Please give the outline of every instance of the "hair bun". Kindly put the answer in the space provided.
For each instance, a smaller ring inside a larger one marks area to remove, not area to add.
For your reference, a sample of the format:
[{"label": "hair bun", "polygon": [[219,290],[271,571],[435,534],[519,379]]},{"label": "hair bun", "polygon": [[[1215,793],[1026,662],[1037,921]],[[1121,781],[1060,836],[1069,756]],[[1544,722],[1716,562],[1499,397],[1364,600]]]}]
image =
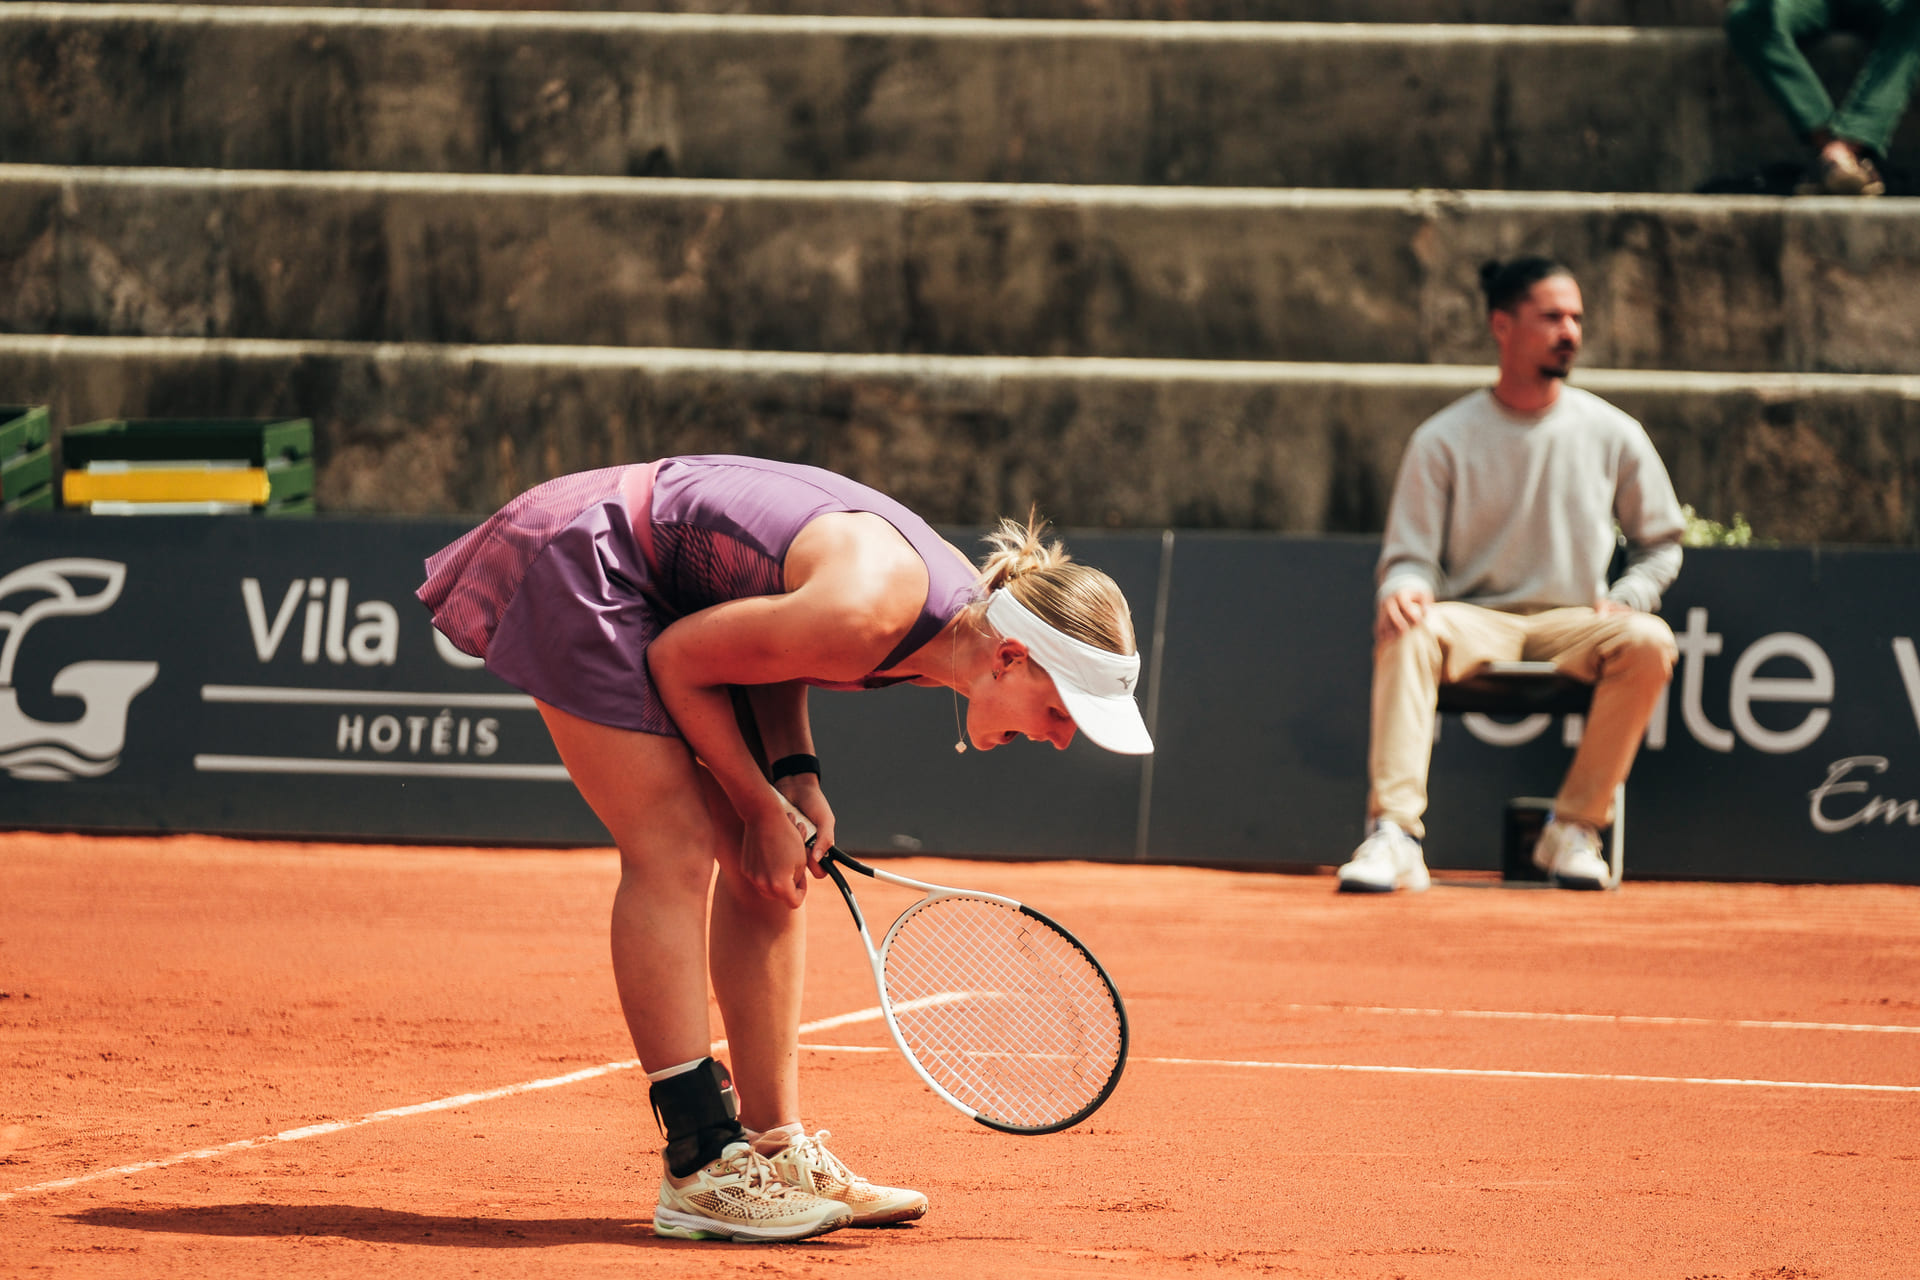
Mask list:
[{"label": "hair bun", "polygon": [[[1047,525],[1033,510],[1025,522],[1003,517],[995,530],[984,538],[990,549],[982,561],[978,580],[982,597],[1006,588],[1019,603],[1056,631],[1087,644],[1124,655],[1138,652],[1130,611],[1117,583],[1101,571],[1073,561],[1059,541],[1046,539]],[[970,607],[984,611],[985,600],[976,600]]]},{"label": "hair bun", "polygon": [[1071,558],[1059,542],[1043,540],[1047,525],[1034,510],[1024,524],[1011,518],[1003,518],[996,529],[984,538],[990,549],[981,566],[980,577],[984,590],[994,590],[1023,575],[1070,562]]},{"label": "hair bun", "polygon": [[1573,272],[1558,260],[1541,255],[1527,254],[1506,261],[1490,260],[1480,267],[1480,284],[1490,312],[1497,309],[1511,312],[1520,301],[1527,297],[1534,285],[1547,278],[1564,275],[1571,278]]}]

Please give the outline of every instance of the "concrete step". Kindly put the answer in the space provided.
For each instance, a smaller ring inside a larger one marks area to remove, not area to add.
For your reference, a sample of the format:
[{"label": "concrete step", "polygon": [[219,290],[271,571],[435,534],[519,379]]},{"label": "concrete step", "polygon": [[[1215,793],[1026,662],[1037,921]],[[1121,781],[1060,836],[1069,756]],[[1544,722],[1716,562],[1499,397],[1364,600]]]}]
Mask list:
[{"label": "concrete step", "polygon": [[[1537,27],[514,14],[17,3],[0,7],[0,64],[9,67],[8,111],[0,114],[0,156],[15,162],[262,168],[823,179],[1684,192],[1798,158],[1801,149],[1715,30]],[[1910,113],[1891,158],[1900,169],[1920,169],[1920,113]]]},{"label": "concrete step", "polygon": [[1622,368],[1920,373],[1920,223],[1906,202],[1714,197],[1360,192],[275,173],[0,166],[0,328],[20,332],[1118,357],[1473,364],[1491,357],[1476,273],[1482,260],[1523,251],[1553,252],[1577,270],[1589,308],[1587,361]]},{"label": "concrete step", "polygon": [[[1191,21],[1461,23],[1552,25],[1715,26],[1725,13],[1724,0],[302,0],[289,7],[578,12],[633,12],[823,16]],[[255,0],[202,0],[217,5],[249,5]]]},{"label": "concrete step", "polygon": [[[681,452],[732,451],[821,463],[886,489],[937,521],[973,525],[1036,502],[1063,527],[1168,527],[1377,533],[1406,436],[1431,412],[1488,380],[1490,370],[1472,367],[815,355],[609,348],[464,347],[303,342],[0,336],[0,401],[50,403],[56,426],[108,416],[297,414],[314,418],[322,509],[400,514],[482,513],[551,474]],[[1587,370],[1576,381],[1642,419],[1666,461],[1682,500],[1721,520],[1744,511],[1763,535],[1786,541],[1920,543],[1920,377],[1711,374]]]}]

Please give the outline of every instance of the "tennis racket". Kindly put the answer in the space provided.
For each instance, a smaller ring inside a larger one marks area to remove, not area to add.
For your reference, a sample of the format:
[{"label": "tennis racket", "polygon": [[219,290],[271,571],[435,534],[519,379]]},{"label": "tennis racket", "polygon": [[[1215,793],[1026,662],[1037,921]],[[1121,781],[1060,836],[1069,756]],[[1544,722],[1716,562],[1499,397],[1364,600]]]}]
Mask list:
[{"label": "tennis racket", "polygon": [[[1087,948],[1052,920],[1015,900],[983,892],[933,885],[867,866],[835,847],[820,860],[850,908],[868,956],[888,1032],[915,1072],[942,1099],[986,1127],[1010,1134],[1044,1134],[1064,1130],[1088,1117],[1106,1101],[1118,1082],[1128,1050],[1128,1025],[1121,998],[1103,968]],[[877,949],[843,870],[925,894],[895,920]]]}]

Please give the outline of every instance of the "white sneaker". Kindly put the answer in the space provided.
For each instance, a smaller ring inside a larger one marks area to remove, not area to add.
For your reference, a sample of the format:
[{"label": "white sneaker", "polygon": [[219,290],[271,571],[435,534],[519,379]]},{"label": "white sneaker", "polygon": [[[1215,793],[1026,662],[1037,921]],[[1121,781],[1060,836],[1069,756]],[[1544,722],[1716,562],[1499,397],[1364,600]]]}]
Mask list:
[{"label": "white sneaker", "polygon": [[746,1242],[795,1241],[852,1224],[853,1212],[845,1203],[806,1192],[780,1179],[769,1160],[744,1140],[728,1145],[720,1156],[685,1179],[663,1177],[652,1226],[656,1236],[694,1240],[717,1239]]},{"label": "white sneaker", "polygon": [[823,1128],[812,1135],[803,1134],[791,1140],[784,1150],[767,1156],[781,1179],[806,1192],[842,1203],[852,1209],[852,1226],[862,1227],[909,1221],[922,1217],[927,1209],[927,1198],[918,1191],[876,1185],[852,1171],[824,1145],[831,1132]]},{"label": "white sneaker", "polygon": [[1430,879],[1420,843],[1390,820],[1379,820],[1372,831],[1337,873],[1339,891],[1349,892],[1390,892],[1399,888],[1422,892],[1430,887]]},{"label": "white sneaker", "polygon": [[1611,879],[1610,867],[1601,856],[1599,835],[1594,829],[1582,823],[1554,819],[1547,824],[1537,841],[1532,856],[1535,866],[1548,873],[1551,882],[1562,888],[1581,890],[1599,890],[1607,887]]}]

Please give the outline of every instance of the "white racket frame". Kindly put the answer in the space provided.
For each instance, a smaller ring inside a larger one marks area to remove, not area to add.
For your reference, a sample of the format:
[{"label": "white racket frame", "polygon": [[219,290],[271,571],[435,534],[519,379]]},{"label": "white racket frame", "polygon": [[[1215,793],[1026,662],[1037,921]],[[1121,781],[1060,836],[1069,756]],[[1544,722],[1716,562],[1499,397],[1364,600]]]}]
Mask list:
[{"label": "white racket frame", "polygon": [[[821,865],[834,881],[851,912],[867,955],[884,1023],[899,1052],[922,1082],[946,1103],[983,1126],[1008,1134],[1035,1135],[1059,1132],[1087,1118],[1108,1100],[1124,1069],[1129,1045],[1129,1031],[1125,1009],[1117,988],[1097,958],[1073,934],[1049,918],[1014,899],[982,891],[933,884],[869,866],[833,847],[821,858]],[[1019,1126],[988,1118],[953,1095],[932,1077],[907,1045],[897,1023],[885,976],[884,957],[896,934],[909,919],[926,907],[946,898],[965,898],[1004,906],[1039,921],[1069,941],[1096,970],[1112,995],[1119,1026],[1119,1046],[1113,1070],[1096,1097],[1071,1117],[1045,1126]],[[842,867],[872,879],[921,892],[926,896],[900,913],[877,948],[873,944],[864,914],[841,871]]]}]

